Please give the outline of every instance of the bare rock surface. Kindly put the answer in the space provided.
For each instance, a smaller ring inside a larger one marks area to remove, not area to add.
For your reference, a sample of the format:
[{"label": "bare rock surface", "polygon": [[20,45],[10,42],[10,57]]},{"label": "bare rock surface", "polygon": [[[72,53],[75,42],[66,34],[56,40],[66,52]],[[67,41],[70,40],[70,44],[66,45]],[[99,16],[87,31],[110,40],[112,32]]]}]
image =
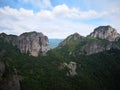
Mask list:
[{"label": "bare rock surface", "polygon": [[61,67],[61,69],[64,69],[66,67],[70,70],[67,72],[67,76],[73,76],[77,75],[76,69],[77,67],[77,63],[72,61],[68,63],[63,63]]},{"label": "bare rock surface", "polygon": [[46,36],[41,33],[33,32],[28,32],[30,33],[24,33],[22,34],[18,37],[18,41],[17,45],[21,52],[24,53],[28,53],[33,56],[38,56],[40,52],[43,54],[45,54],[49,49],[48,40],[47,36]]},{"label": "bare rock surface", "polygon": [[1,33],[0,35],[0,39],[4,39],[2,40],[8,43],[13,45],[14,46],[18,47],[20,49],[21,53],[29,53],[29,55],[36,56],[38,56],[40,54],[45,55],[46,53],[49,49],[48,37],[41,33],[40,33],[33,31],[34,32],[29,32],[21,34],[20,36],[12,35],[8,35],[4,33]]},{"label": "bare rock surface", "polygon": [[120,34],[118,33],[117,33],[116,29],[115,29],[108,25],[109,26],[100,26],[93,30],[95,31],[93,32],[88,36],[92,37],[96,37],[101,39],[105,39],[109,41],[117,41],[118,39],[119,37],[120,39]]}]

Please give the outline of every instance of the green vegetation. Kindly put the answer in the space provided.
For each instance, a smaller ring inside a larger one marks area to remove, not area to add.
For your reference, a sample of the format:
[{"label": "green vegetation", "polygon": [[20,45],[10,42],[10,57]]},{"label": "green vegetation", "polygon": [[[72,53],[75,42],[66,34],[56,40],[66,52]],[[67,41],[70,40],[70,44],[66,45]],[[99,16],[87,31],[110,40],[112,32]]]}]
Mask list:
[{"label": "green vegetation", "polygon": [[26,32],[20,35],[23,35],[28,36],[33,34],[33,33],[37,34],[37,32],[35,31],[31,31],[33,32]]},{"label": "green vegetation", "polygon": [[[7,70],[8,68],[9,74],[14,74],[14,69],[18,70],[17,71],[17,74],[21,76],[23,78],[20,83],[21,83],[21,90],[120,90],[120,85],[119,87],[120,81],[120,50],[115,50],[115,49],[108,51],[103,52],[88,56],[80,55],[82,56],[74,56],[68,55],[69,51],[70,50],[74,50],[75,49],[74,45],[78,45],[77,40],[75,44],[71,42],[72,47],[69,47],[69,50],[67,49],[68,47],[66,46],[60,49],[58,48],[51,50],[48,52],[47,56],[45,56],[33,57],[26,54],[21,54],[19,50],[11,45],[1,40],[0,41],[0,61],[2,61],[8,65]],[[68,76],[65,74],[69,71],[66,69],[60,69],[60,65],[64,62],[71,62],[69,61],[73,61],[77,63],[77,73],[79,73],[75,76]],[[79,45],[81,45],[82,47],[82,45],[87,42],[81,42]],[[3,77],[7,77],[8,72],[3,75],[5,76]],[[91,41],[89,40],[90,43],[93,39]]]}]

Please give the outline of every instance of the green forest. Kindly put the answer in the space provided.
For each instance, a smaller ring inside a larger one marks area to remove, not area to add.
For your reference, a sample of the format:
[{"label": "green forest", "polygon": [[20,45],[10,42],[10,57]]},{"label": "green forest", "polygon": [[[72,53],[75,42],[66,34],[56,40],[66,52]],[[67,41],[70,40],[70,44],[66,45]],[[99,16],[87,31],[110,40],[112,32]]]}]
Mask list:
[{"label": "green forest", "polygon": [[[21,77],[20,84],[20,86],[21,90],[119,90],[120,88],[120,50],[116,49],[111,49],[111,50],[98,53],[86,56],[86,55],[77,56],[73,56],[65,54],[67,52],[64,52],[65,48],[63,50],[59,50],[56,48],[49,51],[46,56],[39,55],[38,57],[29,56],[28,54],[20,53],[19,49],[16,49],[18,48],[12,46],[11,44],[4,42],[4,40],[0,40],[0,62],[4,62],[6,66],[6,70],[5,72],[2,76],[3,79],[1,80],[0,78],[0,85],[2,88],[3,84],[3,80],[12,76],[12,75],[16,75],[20,77]],[[71,61],[73,61],[77,63],[77,75],[73,76],[67,76],[66,74],[69,70],[68,68],[60,69],[61,64],[65,62],[68,63]],[[65,53],[63,54],[60,53]]]}]

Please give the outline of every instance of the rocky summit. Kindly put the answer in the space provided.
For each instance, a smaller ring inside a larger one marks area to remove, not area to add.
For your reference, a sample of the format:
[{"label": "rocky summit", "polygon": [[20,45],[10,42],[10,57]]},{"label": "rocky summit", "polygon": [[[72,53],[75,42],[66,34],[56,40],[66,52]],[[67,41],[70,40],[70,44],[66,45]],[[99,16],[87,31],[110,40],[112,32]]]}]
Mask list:
[{"label": "rocky summit", "polygon": [[79,33],[75,33],[69,36],[58,45],[61,46],[65,46],[66,44],[70,44],[70,42],[74,42],[78,40],[82,40],[86,38],[85,37],[80,35]]},{"label": "rocky summit", "polygon": [[20,49],[21,53],[28,53],[28,54],[33,56],[37,56],[41,53],[43,55],[47,54],[46,53],[49,49],[48,37],[41,33],[35,32],[26,32],[28,33],[24,33],[19,36],[13,35],[8,35],[4,33],[2,33],[0,34],[0,38],[4,40],[4,41],[13,45],[14,46],[15,46]]},{"label": "rocky summit", "polygon": [[88,36],[93,37],[94,37],[102,39],[105,39],[111,41],[115,41],[116,39],[116,41],[120,38],[120,34],[118,33],[117,33],[116,29],[113,28],[109,25],[105,26],[100,26],[93,30],[95,31],[93,32]]},{"label": "rocky summit", "polygon": [[18,38],[18,42],[17,45],[21,52],[24,53],[28,53],[33,56],[38,56],[40,52],[45,55],[46,53],[49,49],[48,43],[48,39],[47,36],[46,36],[41,33],[33,32],[28,32],[30,33],[25,33],[21,34]]},{"label": "rocky summit", "polygon": [[80,35],[77,33],[71,35],[67,37],[64,41],[59,44],[58,48],[62,48],[67,49],[68,54],[70,55],[74,54],[72,55],[89,55],[100,52],[112,49],[114,48],[115,49],[120,49],[120,46],[117,44],[115,43],[119,43],[120,34],[118,33],[117,33],[116,29],[115,29],[108,25],[109,26],[100,26],[95,29],[94,30],[91,34],[86,37],[84,37]]},{"label": "rocky summit", "polygon": [[[94,29],[94,30],[91,34],[86,37],[79,35],[81,34],[75,33],[69,36],[60,43],[57,48],[62,49],[63,47],[65,51],[67,49],[68,54],[71,55],[73,54],[78,55],[76,54],[80,55],[82,54],[89,55],[100,52],[112,49],[112,48],[116,49],[120,49],[120,48],[119,44],[115,44],[120,41],[120,34],[117,32],[118,31],[109,25],[105,26],[100,26]],[[46,55],[47,51],[51,48],[49,48],[49,44],[48,37],[41,33],[40,33],[33,31],[34,32],[29,32],[21,34],[20,36],[12,35],[8,35],[4,33],[2,33],[0,34],[0,38],[18,48],[19,48],[22,53],[28,53],[30,55],[34,56],[38,56],[39,54]]]}]

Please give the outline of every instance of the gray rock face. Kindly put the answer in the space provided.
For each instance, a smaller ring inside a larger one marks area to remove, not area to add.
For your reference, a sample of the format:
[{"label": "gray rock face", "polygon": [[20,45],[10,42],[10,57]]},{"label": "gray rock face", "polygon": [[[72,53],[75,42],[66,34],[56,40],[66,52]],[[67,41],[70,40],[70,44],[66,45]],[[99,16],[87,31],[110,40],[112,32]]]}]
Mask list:
[{"label": "gray rock face", "polygon": [[66,49],[67,51],[68,49],[68,55],[76,56],[77,55],[89,55],[104,51],[109,50],[113,48],[116,49],[120,49],[120,48],[119,44],[115,44],[120,42],[120,34],[118,33],[117,32],[115,29],[110,26],[100,26],[93,31],[95,32],[93,32],[89,35],[86,37],[84,37],[80,35],[77,33],[71,35],[67,37],[64,41],[59,44],[58,48],[61,49],[62,47]]},{"label": "gray rock face", "polygon": [[101,42],[93,42],[89,44],[87,44],[83,46],[81,51],[80,54],[90,55],[96,53],[104,51],[109,50],[112,48],[114,48],[112,44],[113,43],[107,43],[109,44],[105,45]]},{"label": "gray rock face", "polygon": [[117,32],[115,29],[108,25],[109,26],[100,26],[93,31],[95,32],[93,32],[88,36],[92,37],[96,37],[101,39],[105,39],[109,41],[117,41],[118,39],[119,37],[120,39],[120,34],[118,33]]},{"label": "gray rock face", "polygon": [[[113,48],[116,49],[120,49],[120,47],[115,44],[114,42],[115,40],[115,42],[119,40],[120,36],[119,32],[118,34],[117,31],[115,29],[110,26],[100,26],[94,30],[95,31],[91,33],[88,37],[88,38],[91,37],[98,38],[98,40],[95,41],[95,40],[90,43],[85,44],[82,48],[85,53],[85,54],[89,55],[100,52],[107,50],[109,50]],[[100,41],[99,39],[105,39],[102,41],[103,40]],[[108,42],[104,41],[107,40],[108,40]]]},{"label": "gray rock face", "polygon": [[0,35],[0,39],[3,39],[4,41],[9,43],[13,45],[14,46],[18,47],[20,49],[21,53],[28,53],[33,56],[38,56],[39,54],[40,53],[44,55],[46,54],[46,53],[49,49],[48,37],[42,34],[43,33],[31,32],[27,32],[29,33],[24,33],[19,36],[13,35],[8,35],[4,33],[1,33]]},{"label": "gray rock face", "polygon": [[18,41],[17,45],[21,52],[24,53],[28,53],[33,56],[39,56],[37,55],[41,52],[43,54],[45,54],[49,49],[48,40],[47,36],[45,36],[41,33],[33,32],[29,32],[31,33],[25,33],[21,35],[18,37]]},{"label": "gray rock face", "polygon": [[69,70],[69,72],[67,72],[67,76],[73,76],[77,75],[77,74],[76,70],[77,66],[76,62],[71,61],[71,62],[68,63],[70,64],[64,63],[63,64],[62,68],[67,67]]}]

